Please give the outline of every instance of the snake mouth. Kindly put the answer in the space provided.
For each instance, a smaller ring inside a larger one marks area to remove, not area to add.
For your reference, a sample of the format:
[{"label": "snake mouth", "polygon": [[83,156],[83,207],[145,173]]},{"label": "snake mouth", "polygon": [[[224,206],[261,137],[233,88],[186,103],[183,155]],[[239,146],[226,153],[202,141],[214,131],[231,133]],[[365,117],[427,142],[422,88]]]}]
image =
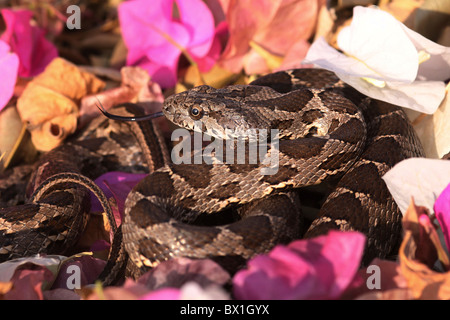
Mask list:
[{"label": "snake mouth", "polygon": [[167,119],[172,118],[173,118],[174,113],[174,109],[175,109],[172,105],[168,105],[164,104],[162,110]]}]

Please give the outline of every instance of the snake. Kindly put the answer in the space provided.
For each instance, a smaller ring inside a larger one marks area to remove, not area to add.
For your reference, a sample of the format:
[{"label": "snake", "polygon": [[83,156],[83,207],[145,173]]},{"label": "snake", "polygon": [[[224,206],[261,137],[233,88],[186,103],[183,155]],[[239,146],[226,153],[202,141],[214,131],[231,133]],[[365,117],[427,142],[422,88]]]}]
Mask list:
[{"label": "snake", "polygon": [[[184,161],[173,162],[175,146],[170,154],[162,134],[150,118],[129,103],[111,113],[103,112],[126,129],[127,134],[115,133],[114,138],[123,142],[138,141],[140,156],[132,156],[131,147],[125,147],[121,157],[114,153],[117,147],[104,138],[78,139],[57,148],[44,155],[35,168],[28,193],[31,197],[26,204],[0,209],[0,260],[40,253],[65,252],[80,235],[86,223],[86,189],[99,193],[91,181],[98,173],[92,168],[101,168],[107,160],[123,158],[122,169],[138,167],[150,173],[134,187],[126,198],[123,223],[114,229],[115,235],[105,275],[127,269],[140,274],[166,260],[178,257],[207,258],[214,260],[231,272],[243,267],[248,259],[299,238],[311,238],[327,234],[330,230],[359,231],[367,237],[363,260],[367,265],[374,257],[385,258],[396,253],[402,238],[401,213],[382,179],[383,175],[398,162],[411,157],[424,157],[424,152],[416,133],[400,107],[368,97],[341,81],[334,73],[323,69],[303,68],[276,72],[262,76],[247,85],[230,85],[219,89],[203,85],[169,96],[163,103],[162,113],[174,126],[191,131],[190,137],[209,137],[216,147],[208,149],[207,158],[196,157],[206,154],[206,147],[191,153],[182,148]],[[323,187],[327,190],[320,203],[320,208],[311,223],[303,216],[302,202],[315,187]],[[240,156],[250,160],[250,146],[256,141],[263,155],[254,162],[239,162]],[[110,218],[110,224],[115,225],[105,198],[102,203]],[[276,167],[270,162],[266,159],[276,159]],[[275,131],[276,135],[257,135]],[[244,142],[239,150],[238,141]]]}]

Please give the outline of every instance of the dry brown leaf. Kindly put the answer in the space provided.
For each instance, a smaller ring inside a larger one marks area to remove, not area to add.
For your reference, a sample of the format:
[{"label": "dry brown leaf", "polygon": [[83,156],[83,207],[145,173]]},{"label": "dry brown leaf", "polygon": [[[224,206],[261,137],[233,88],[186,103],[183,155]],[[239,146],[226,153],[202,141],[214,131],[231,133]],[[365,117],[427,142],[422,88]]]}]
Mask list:
[{"label": "dry brown leaf", "polygon": [[8,107],[3,110],[0,114],[0,146],[1,154],[6,152],[5,157],[6,159],[8,156],[8,154],[14,146],[15,143],[22,130],[22,123],[16,108],[12,107]]},{"label": "dry brown leaf", "polygon": [[319,7],[319,10],[317,20],[317,24],[314,36],[314,41],[320,37],[324,37],[327,38],[331,33],[335,24],[335,21],[336,17],[333,9],[333,13],[329,7],[323,4]]},{"label": "dry brown leaf", "polygon": [[126,62],[126,59],[128,51],[126,46],[122,38],[117,42],[112,52],[111,56],[109,60],[109,65],[113,67],[123,66]]},{"label": "dry brown leaf", "polygon": [[435,158],[439,159],[450,151],[450,123],[448,120],[450,116],[450,83],[446,88],[446,96],[439,107],[434,114],[430,115],[417,116],[417,112],[408,111],[407,113],[409,117],[413,122],[414,127],[421,141],[425,151],[426,156],[429,158]]},{"label": "dry brown leaf", "polygon": [[[213,87],[218,88],[222,87],[232,82],[237,76],[233,73],[218,66],[219,65],[214,65],[212,69],[206,73],[202,73],[202,80],[204,80],[205,84],[209,85]],[[191,87],[196,86],[199,81],[197,72],[195,67],[191,66],[187,68],[183,82],[186,86],[184,87]]]},{"label": "dry brown leaf", "polygon": [[430,254],[432,249],[428,241],[424,240],[425,232],[419,224],[419,217],[423,214],[428,214],[426,208],[417,206],[416,207],[413,200],[404,217],[403,222],[405,233],[403,241],[399,251],[400,266],[402,275],[406,280],[414,298],[419,299],[450,299],[450,272],[439,273],[429,268],[430,260],[430,255],[436,256],[436,252]]},{"label": "dry brown leaf", "polygon": [[450,11],[450,2],[447,0],[389,0],[379,4],[380,8],[394,15],[399,21],[403,22],[406,26],[433,41],[441,44],[445,46],[447,44],[440,42],[443,40],[442,35],[448,23]]},{"label": "dry brown leaf", "polygon": [[7,107],[0,114],[0,154],[3,158],[0,160],[3,164],[3,167],[0,166],[0,171],[4,168],[19,162],[30,163],[35,160],[37,153],[31,142],[29,133],[26,130],[15,107]]},{"label": "dry brown leaf", "polygon": [[418,32],[427,38],[435,42],[438,41],[445,27],[449,25],[450,5],[450,1],[446,0],[425,0],[421,6],[416,10],[415,15],[414,26],[414,30]]},{"label": "dry brown leaf", "polygon": [[444,46],[449,47],[450,47],[450,24],[443,29],[443,30],[437,42],[438,43]]},{"label": "dry brown leaf", "polygon": [[28,124],[28,130],[30,131],[33,143],[38,150],[47,151],[52,149],[60,144],[65,138],[76,130],[80,102],[83,97],[89,94],[97,93],[103,89],[105,84],[93,75],[87,72],[83,71],[75,65],[61,58],[55,58],[46,68],[43,72],[29,83],[22,94],[17,103],[17,109],[22,120]]},{"label": "dry brown leaf", "polygon": [[424,2],[426,0],[393,0],[389,1],[384,1],[378,5],[380,8],[390,13],[400,21],[410,28],[414,30],[414,23],[416,11]]},{"label": "dry brown leaf", "polygon": [[408,286],[416,299],[450,299],[450,272],[440,273],[431,270],[426,265],[411,257],[408,257],[415,248],[415,244],[411,234],[406,234],[400,252],[400,256],[402,272],[408,282]]},{"label": "dry brown leaf", "polygon": [[0,280],[0,300],[4,295],[5,294],[11,290],[13,286],[13,282],[10,281],[6,282],[1,282]]}]

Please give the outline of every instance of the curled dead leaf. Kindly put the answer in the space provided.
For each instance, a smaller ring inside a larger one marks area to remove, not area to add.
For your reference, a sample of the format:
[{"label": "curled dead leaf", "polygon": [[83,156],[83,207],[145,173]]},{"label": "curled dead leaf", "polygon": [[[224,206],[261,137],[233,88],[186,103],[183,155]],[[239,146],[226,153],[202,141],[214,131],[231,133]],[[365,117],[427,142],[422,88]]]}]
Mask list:
[{"label": "curled dead leaf", "polygon": [[[121,81],[120,86],[109,89],[97,94],[84,97],[81,102],[79,121],[79,127],[82,127],[88,123],[94,118],[101,114],[96,105],[100,102],[105,109],[108,109],[119,104],[128,102],[137,103],[144,108],[146,113],[152,113],[161,111],[162,105],[164,98],[162,91],[159,85],[151,80],[147,71],[139,67],[133,67],[127,66],[120,69]],[[162,117],[156,120],[158,124],[163,130],[167,130],[167,120]]]},{"label": "curled dead leaf", "polygon": [[31,163],[36,159],[37,153],[31,141],[29,132],[26,129],[21,120],[16,108],[12,106],[2,110],[0,114],[0,162],[4,165],[0,165],[0,171],[10,166],[20,162]]},{"label": "curled dead leaf", "polygon": [[409,288],[416,299],[450,299],[450,272],[439,272],[432,270],[430,266],[433,259],[432,257],[442,256],[443,249],[442,246],[434,241],[436,230],[423,227],[424,222],[421,222],[421,216],[426,215],[428,218],[428,210],[424,207],[416,206],[413,201],[404,216],[403,222],[405,233],[404,238],[399,251],[400,266],[402,275],[406,280]]},{"label": "curled dead leaf", "polygon": [[3,155],[5,163],[5,168],[9,161],[10,155],[13,150],[17,140],[20,136],[22,131],[22,123],[15,108],[7,108],[2,112],[0,114],[0,155]]},{"label": "curled dead leaf", "polygon": [[98,109],[95,105],[100,101],[105,109],[108,109],[113,106],[122,103],[129,102],[158,103],[160,108],[164,98],[161,89],[156,83],[152,82],[147,71],[139,67],[132,67],[129,66],[121,68],[120,72],[120,79],[113,79],[121,81],[120,86],[105,91],[99,94],[84,97],[81,102],[81,106],[80,115],[82,123],[87,123],[94,117],[98,116],[100,113]]},{"label": "curled dead leaf", "polygon": [[27,123],[33,143],[38,150],[47,151],[59,145],[65,138],[76,130],[80,101],[84,96],[98,92],[104,88],[104,82],[100,80],[90,73],[83,71],[75,65],[61,58],[55,58],[40,75],[33,79],[26,87],[17,103],[17,109],[22,120]]}]

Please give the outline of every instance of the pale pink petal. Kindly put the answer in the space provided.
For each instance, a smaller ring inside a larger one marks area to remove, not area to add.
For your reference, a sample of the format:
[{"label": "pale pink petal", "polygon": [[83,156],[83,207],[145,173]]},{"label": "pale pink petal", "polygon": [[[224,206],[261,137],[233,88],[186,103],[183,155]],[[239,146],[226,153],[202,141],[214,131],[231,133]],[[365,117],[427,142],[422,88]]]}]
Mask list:
[{"label": "pale pink petal", "polygon": [[450,248],[450,183],[443,191],[439,196],[435,202],[434,207],[434,211],[442,230],[447,248]]},{"label": "pale pink petal", "polygon": [[314,66],[311,64],[307,65],[302,62],[306,55],[310,46],[309,42],[302,39],[292,45],[292,46],[287,52],[280,67],[273,71],[280,71],[289,69],[304,68],[311,68]]},{"label": "pale pink petal", "polygon": [[19,66],[19,61],[18,56],[14,53],[9,52],[10,48],[8,44],[0,39],[0,70],[2,70],[2,84],[0,87],[0,111],[5,107],[10,99],[13,95]]},{"label": "pale pink petal", "polygon": [[154,268],[147,272],[138,279],[138,283],[145,285],[148,289],[155,290],[160,289],[163,287],[174,287],[179,288],[187,282],[195,282],[203,287],[208,287],[213,285],[222,286],[228,283],[230,279],[230,275],[222,267],[212,260],[206,259],[191,259],[183,257],[179,257],[162,262]]},{"label": "pale pink petal", "polygon": [[13,276],[10,280],[13,284],[13,288],[7,292],[3,295],[2,299],[7,300],[43,300],[42,286],[44,282],[51,282],[53,279],[53,275],[50,270],[43,266],[39,266],[31,264],[26,264],[28,265],[23,265],[15,271]]},{"label": "pale pink petal", "polygon": [[[318,0],[283,0],[269,1],[261,0],[239,1],[222,1],[230,31],[229,41],[219,61],[222,67],[233,72],[240,72],[243,68],[247,72],[266,72],[270,71],[264,60],[250,45],[252,41],[271,53],[284,58],[292,45],[300,40],[308,40],[316,26],[318,9]],[[298,56],[298,62],[302,60],[303,56]]]}]

